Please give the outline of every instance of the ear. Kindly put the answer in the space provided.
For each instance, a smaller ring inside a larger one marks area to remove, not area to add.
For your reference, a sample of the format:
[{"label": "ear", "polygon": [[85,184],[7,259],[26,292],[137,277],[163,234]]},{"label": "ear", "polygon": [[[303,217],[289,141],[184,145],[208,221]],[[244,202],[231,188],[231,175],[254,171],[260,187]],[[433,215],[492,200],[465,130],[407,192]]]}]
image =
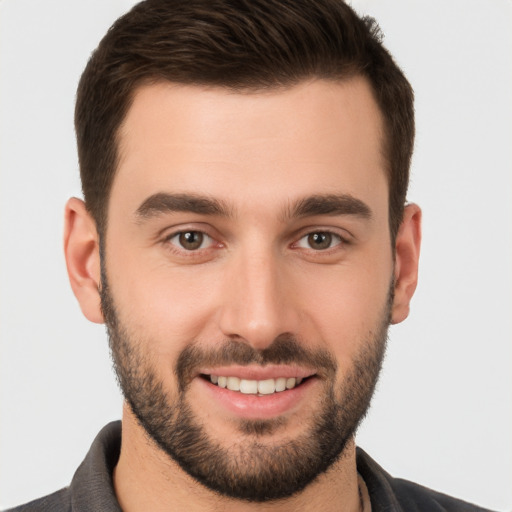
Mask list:
[{"label": "ear", "polygon": [[95,222],[87,210],[83,201],[76,198],[70,198],[67,203],[65,209],[64,248],[67,269],[72,289],[86,318],[95,323],[103,323],[104,321],[101,309],[101,304],[99,291],[101,282],[99,240]]},{"label": "ear", "polygon": [[406,319],[409,313],[409,304],[417,286],[419,257],[421,240],[421,209],[415,204],[410,204],[405,207],[402,223],[399,228],[395,243],[395,283],[394,298],[391,319],[392,324],[399,323]]}]

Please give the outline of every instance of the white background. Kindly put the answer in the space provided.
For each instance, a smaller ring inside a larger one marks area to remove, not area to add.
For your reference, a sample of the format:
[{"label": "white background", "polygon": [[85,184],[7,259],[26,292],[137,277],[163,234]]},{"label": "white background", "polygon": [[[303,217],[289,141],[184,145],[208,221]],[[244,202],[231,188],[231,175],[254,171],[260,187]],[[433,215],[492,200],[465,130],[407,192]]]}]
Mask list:
[{"label": "white background", "polygon": [[[360,431],[359,442],[389,472],[494,509],[512,511],[512,58],[512,1],[434,0],[427,2],[388,0],[353,0],[357,10],[376,16],[386,36],[385,42],[415,87],[418,131],[409,199],[419,203],[424,209],[424,239],[419,286],[409,320],[393,329],[385,368],[371,412]],[[61,246],[63,205],[70,195],[80,195],[73,128],[73,108],[76,85],[88,56],[113,20],[131,5],[130,0],[0,0],[0,334],[1,338],[0,387],[0,507],[5,507],[32,499],[68,484],[98,430],[107,422],[120,417],[121,401],[111,370],[104,328],[85,321],[68,286]]]}]

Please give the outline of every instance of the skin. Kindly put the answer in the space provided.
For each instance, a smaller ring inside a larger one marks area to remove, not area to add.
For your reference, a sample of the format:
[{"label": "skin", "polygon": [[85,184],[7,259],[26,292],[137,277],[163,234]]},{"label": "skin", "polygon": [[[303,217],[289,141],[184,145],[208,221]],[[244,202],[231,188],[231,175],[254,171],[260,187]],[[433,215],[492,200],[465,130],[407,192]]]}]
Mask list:
[{"label": "skin", "polygon": [[[388,227],[388,187],[382,150],[382,117],[366,81],[359,77],[342,82],[308,81],[286,89],[240,94],[221,89],[160,83],[139,88],[120,132],[120,160],[109,202],[105,244],[107,273],[121,323],[141,339],[148,340],[145,348],[169,396],[177,395],[177,381],[172,369],[180,352],[193,342],[207,347],[229,338],[263,351],[279,335],[292,334],[309,348],[327,350],[337,362],[336,383],[339,389],[363,341],[382,318],[391,282],[395,281],[391,323],[406,319],[417,280],[421,213],[417,205],[408,205],[393,248]],[[171,460],[147,437],[126,404],[123,411],[122,451],[114,475],[115,491],[124,510],[323,510],[359,510],[354,440],[350,441],[341,459],[300,493],[289,499],[264,505],[247,503],[221,497],[200,485]],[[93,322],[103,322],[98,291],[100,284],[99,242],[95,225],[81,201],[73,197],[66,206],[65,251],[71,285],[86,317]],[[204,383],[194,377],[188,390],[188,401],[197,419],[208,424],[210,436],[227,448],[244,436],[237,427],[240,418],[203,391]],[[300,435],[318,410],[324,388],[318,377],[292,405],[278,415],[283,424],[258,440],[269,447]],[[140,206],[155,193],[201,195],[223,203],[230,215],[166,211],[140,216]],[[370,216],[351,213],[290,215],[294,204],[313,195],[347,195],[367,205]],[[175,233],[188,230],[205,232],[209,238],[199,250],[188,251],[181,247]],[[335,235],[330,248],[318,251],[308,246],[308,234],[328,231]]]}]

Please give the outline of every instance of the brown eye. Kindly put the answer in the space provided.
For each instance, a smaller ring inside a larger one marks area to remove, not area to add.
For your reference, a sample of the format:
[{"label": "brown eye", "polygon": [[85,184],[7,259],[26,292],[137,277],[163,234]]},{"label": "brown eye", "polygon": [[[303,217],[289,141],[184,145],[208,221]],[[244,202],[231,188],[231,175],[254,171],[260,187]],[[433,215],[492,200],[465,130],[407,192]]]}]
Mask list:
[{"label": "brown eye", "polygon": [[205,237],[203,233],[198,231],[188,231],[186,232],[179,233],[178,238],[179,245],[185,249],[190,251],[200,249],[204,241]]},{"label": "brown eye", "polygon": [[328,232],[317,232],[311,233],[307,236],[307,242],[310,248],[317,250],[322,250],[330,248],[332,244],[333,240],[333,235]]}]

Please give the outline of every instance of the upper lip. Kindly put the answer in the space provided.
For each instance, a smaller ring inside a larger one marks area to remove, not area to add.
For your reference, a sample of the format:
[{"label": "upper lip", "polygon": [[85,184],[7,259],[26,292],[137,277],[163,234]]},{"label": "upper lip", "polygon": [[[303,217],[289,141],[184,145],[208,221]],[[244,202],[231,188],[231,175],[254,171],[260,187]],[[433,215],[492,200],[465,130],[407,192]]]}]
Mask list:
[{"label": "upper lip", "polygon": [[235,365],[229,365],[227,366],[200,369],[202,370],[198,374],[205,375],[228,376],[236,377],[247,380],[260,380],[297,377],[298,378],[306,378],[317,374],[314,370],[302,367],[290,365],[268,365],[264,366],[252,365],[247,366]]}]

